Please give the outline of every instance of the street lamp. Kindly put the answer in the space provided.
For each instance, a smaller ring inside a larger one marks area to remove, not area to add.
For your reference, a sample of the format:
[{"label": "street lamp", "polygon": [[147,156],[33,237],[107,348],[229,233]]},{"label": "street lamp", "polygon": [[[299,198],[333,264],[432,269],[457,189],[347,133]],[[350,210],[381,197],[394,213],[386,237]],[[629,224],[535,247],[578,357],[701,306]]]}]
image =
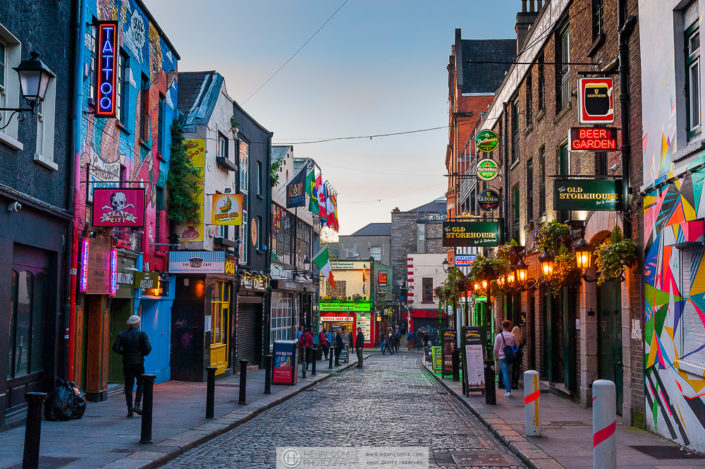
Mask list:
[{"label": "street lamp", "polygon": [[517,263],[515,267],[516,269],[516,277],[519,283],[523,284],[527,279],[528,277],[528,269],[527,265],[523,262],[523,259],[520,259]]},{"label": "street lamp", "polygon": [[553,272],[554,262],[554,258],[548,252],[544,251],[539,257],[539,261],[542,273],[544,277],[549,277]]},{"label": "street lamp", "polygon": [[311,262],[308,257],[306,257],[303,262],[304,271],[306,272],[310,272]]},{"label": "street lamp", "polygon": [[442,266],[445,273],[447,273],[449,270],[449,263],[447,259],[444,259],[443,263],[442,261]]},{"label": "street lamp", "polygon": [[40,54],[35,51],[31,51],[31,58],[23,60],[14,70],[18,73],[21,93],[29,108],[0,108],[0,111],[13,111],[5,124],[0,129],[7,127],[15,114],[19,115],[18,119],[22,120],[25,117],[20,113],[29,112],[34,112],[34,108],[44,100],[50,79],[56,78],[54,74],[39,58]]},{"label": "street lamp", "polygon": [[574,250],[576,257],[576,263],[578,268],[581,269],[581,278],[587,282],[592,283],[596,282],[598,278],[589,277],[587,274],[587,270],[591,267],[592,261],[592,247],[588,244],[584,238],[583,238],[575,245]]}]

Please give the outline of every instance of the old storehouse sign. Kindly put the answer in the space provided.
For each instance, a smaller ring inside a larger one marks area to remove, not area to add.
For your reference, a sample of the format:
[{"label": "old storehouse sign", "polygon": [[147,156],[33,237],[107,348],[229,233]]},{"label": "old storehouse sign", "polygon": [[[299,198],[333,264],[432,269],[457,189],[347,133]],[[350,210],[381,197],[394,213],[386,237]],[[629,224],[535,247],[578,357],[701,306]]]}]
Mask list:
[{"label": "old storehouse sign", "polygon": [[443,247],[470,247],[474,246],[485,247],[491,247],[498,246],[500,241],[500,233],[499,224],[496,220],[489,222],[447,222],[443,224]]},{"label": "old storehouse sign", "polygon": [[601,211],[610,211],[619,210],[620,193],[621,181],[611,179],[599,180],[567,179],[556,179],[554,185],[554,210],[578,210]]}]

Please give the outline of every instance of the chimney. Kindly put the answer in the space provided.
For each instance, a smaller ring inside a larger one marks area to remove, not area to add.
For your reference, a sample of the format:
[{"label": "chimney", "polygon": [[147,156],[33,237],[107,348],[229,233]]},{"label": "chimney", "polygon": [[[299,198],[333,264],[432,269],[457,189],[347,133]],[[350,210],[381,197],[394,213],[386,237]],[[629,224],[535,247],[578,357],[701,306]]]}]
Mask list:
[{"label": "chimney", "polygon": [[[517,56],[518,56],[524,45],[528,36],[530,28],[538,16],[538,13],[542,6],[541,4],[541,0],[528,0],[529,6],[529,11],[527,11],[527,0],[522,0],[522,8],[521,12],[517,13],[515,30],[517,34]],[[538,8],[536,8],[535,1],[538,1]]]}]

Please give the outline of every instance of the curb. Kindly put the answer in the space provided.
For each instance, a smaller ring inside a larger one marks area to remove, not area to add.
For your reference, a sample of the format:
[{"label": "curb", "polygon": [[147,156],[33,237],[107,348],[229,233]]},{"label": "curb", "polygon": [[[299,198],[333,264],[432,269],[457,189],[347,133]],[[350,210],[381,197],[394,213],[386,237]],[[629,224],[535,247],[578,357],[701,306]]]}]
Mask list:
[{"label": "curb", "polygon": [[[532,469],[561,468],[566,469],[563,465],[521,434],[515,431],[500,417],[493,412],[479,412],[476,408],[463,398],[463,396],[454,390],[445,382],[428,368],[428,366],[422,361],[423,368],[431,375],[451,394],[468,409],[498,438],[525,464]],[[499,430],[488,419],[489,416],[496,423],[509,430]],[[520,448],[516,443],[520,443],[525,449]],[[492,408],[488,406],[483,406],[489,409]]]},{"label": "curb", "polygon": [[[238,408],[216,419],[207,420],[200,425],[173,436],[153,445],[147,445],[129,455],[106,464],[102,468],[119,467],[132,467],[142,469],[150,469],[160,467],[184,453],[251,420],[263,412],[282,403],[321,382],[348,369],[357,364],[355,361],[333,370],[325,375],[304,385],[290,393],[282,396],[256,409],[236,420],[229,416],[237,413],[244,409]],[[178,443],[183,434],[184,443]],[[153,459],[155,454],[162,453],[162,455]],[[161,451],[162,448],[168,448],[167,451]],[[207,428],[206,433],[200,428]],[[369,358],[369,354],[362,359]]]}]

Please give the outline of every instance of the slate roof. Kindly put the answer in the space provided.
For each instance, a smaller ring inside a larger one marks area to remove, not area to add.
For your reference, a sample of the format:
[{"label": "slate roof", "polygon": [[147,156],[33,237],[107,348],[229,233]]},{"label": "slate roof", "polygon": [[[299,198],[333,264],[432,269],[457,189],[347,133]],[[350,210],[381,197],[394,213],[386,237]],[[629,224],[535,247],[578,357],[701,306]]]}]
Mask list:
[{"label": "slate roof", "polygon": [[272,146],[271,153],[271,158],[272,162],[282,159],[283,159],[292,147],[290,146]]},{"label": "slate roof", "polygon": [[178,77],[179,88],[177,105],[179,110],[186,116],[186,123],[185,128],[186,132],[196,130],[192,127],[199,125],[207,125],[216,103],[223,83],[223,77],[214,71],[200,71],[196,72],[179,72]]},{"label": "slate roof", "polygon": [[445,213],[447,209],[447,203],[445,197],[441,197],[428,203],[410,210],[409,212],[424,212],[441,213]]},{"label": "slate roof", "polygon": [[351,236],[391,236],[391,223],[371,223],[353,233]]},{"label": "slate roof", "polygon": [[511,63],[493,64],[486,64],[472,63],[478,61],[511,62],[515,59],[516,51],[516,39],[499,39],[497,40],[462,40],[462,50],[459,58],[462,62],[462,76],[458,75],[458,79],[462,81],[462,93],[494,93],[502,83],[506,72],[510,67]]}]

